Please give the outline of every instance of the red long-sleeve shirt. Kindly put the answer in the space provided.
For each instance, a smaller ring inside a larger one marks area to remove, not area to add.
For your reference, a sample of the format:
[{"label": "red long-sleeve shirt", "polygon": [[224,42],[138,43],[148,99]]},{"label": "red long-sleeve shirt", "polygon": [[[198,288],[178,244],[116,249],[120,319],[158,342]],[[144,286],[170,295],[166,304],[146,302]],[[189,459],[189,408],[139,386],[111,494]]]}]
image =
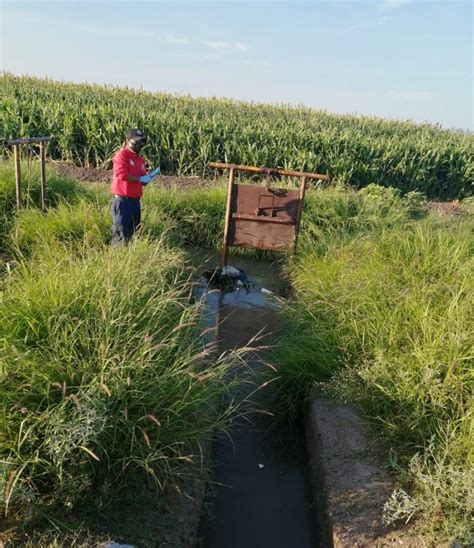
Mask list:
[{"label": "red long-sleeve shirt", "polygon": [[133,198],[140,198],[143,193],[143,187],[142,183],[136,182],[128,182],[125,178],[129,175],[140,177],[147,173],[144,161],[139,155],[135,153],[127,147],[125,147],[116,153],[113,159],[113,176],[111,188],[112,194]]}]

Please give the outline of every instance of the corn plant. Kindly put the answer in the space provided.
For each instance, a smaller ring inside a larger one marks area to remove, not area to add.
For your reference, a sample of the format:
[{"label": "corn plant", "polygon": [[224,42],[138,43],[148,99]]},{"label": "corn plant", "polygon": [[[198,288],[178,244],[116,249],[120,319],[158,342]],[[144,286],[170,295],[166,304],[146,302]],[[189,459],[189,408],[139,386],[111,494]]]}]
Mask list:
[{"label": "corn plant", "polygon": [[334,115],[304,107],[276,106],[217,99],[200,99],[86,84],[69,84],[3,73],[0,79],[1,100],[0,121],[0,135],[5,138],[53,134],[54,140],[48,148],[52,158],[71,161],[88,166],[108,166],[115,151],[122,144],[126,130],[131,127],[144,127],[150,136],[146,155],[151,165],[159,163],[166,173],[206,175],[208,162],[212,160],[329,173],[334,179],[360,187],[372,183],[396,187],[405,192],[418,190],[433,198],[454,199],[472,195],[474,175],[474,139],[471,133],[454,130],[445,130],[435,125],[347,115]]}]

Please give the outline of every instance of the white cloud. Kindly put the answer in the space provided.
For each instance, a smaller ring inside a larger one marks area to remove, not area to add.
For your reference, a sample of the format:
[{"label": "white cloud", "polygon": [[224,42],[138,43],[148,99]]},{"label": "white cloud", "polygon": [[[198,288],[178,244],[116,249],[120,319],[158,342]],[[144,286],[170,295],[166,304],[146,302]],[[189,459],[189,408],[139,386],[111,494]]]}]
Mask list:
[{"label": "white cloud", "polygon": [[383,11],[389,11],[398,9],[407,4],[411,2],[413,0],[383,0],[379,6],[379,8]]},{"label": "white cloud", "polygon": [[240,61],[241,64],[249,67],[262,68],[274,68],[275,64],[266,61],[262,61],[249,59],[244,59]]},{"label": "white cloud", "polygon": [[376,20],[376,22],[369,22],[343,27],[338,31],[337,30],[336,34],[344,34],[358,31],[357,32],[365,30],[373,29],[386,24],[393,18],[385,15],[380,15]]},{"label": "white cloud", "polygon": [[170,33],[166,35],[165,40],[168,44],[184,44],[182,45],[190,44],[190,40],[186,38],[180,37],[178,37],[171,33]]},{"label": "white cloud", "polygon": [[414,101],[430,99],[433,97],[433,93],[430,91],[399,91],[391,90],[387,92],[388,96],[393,98],[402,100],[407,101]]},{"label": "white cloud", "polygon": [[223,51],[228,50],[231,48],[231,44],[229,42],[219,41],[203,41],[202,43],[208,47],[212,49],[219,50]]},{"label": "white cloud", "polygon": [[202,44],[208,47],[217,51],[224,52],[235,51],[235,50],[244,52],[248,51],[249,47],[247,44],[240,42],[233,42],[233,43],[225,41],[202,41]]},{"label": "white cloud", "polygon": [[242,52],[248,51],[249,47],[247,44],[239,42],[234,42],[233,44],[235,48],[239,50],[240,51],[244,51]]}]

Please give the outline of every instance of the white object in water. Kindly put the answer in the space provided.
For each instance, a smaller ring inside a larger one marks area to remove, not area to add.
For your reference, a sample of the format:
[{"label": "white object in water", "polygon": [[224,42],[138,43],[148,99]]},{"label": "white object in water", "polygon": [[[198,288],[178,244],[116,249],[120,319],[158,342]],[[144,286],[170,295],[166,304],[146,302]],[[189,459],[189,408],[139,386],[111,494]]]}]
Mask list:
[{"label": "white object in water", "polygon": [[273,292],[265,288],[261,288],[261,292],[265,294],[272,295],[273,295]]},{"label": "white object in water", "polygon": [[221,276],[238,277],[239,277],[240,273],[240,272],[237,268],[230,266],[224,266],[221,271]]},{"label": "white object in water", "polygon": [[101,548],[134,548],[134,546],[129,544],[121,544],[114,541],[110,541],[103,544],[101,544],[97,545]]},{"label": "white object in water", "polygon": [[264,468],[264,464],[258,464],[258,466],[261,470],[262,469]]}]

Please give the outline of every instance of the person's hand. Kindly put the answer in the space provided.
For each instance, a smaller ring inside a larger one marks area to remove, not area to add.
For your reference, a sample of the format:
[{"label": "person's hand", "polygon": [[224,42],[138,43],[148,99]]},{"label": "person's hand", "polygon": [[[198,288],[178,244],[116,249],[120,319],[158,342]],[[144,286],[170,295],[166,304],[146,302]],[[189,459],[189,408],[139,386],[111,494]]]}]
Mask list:
[{"label": "person's hand", "polygon": [[146,186],[147,184],[151,182],[152,178],[149,173],[148,175],[140,176],[139,182]]},{"label": "person's hand", "polygon": [[148,173],[148,175],[152,178],[156,177],[156,176],[161,174],[161,172],[160,167],[157,167],[156,169]]}]

